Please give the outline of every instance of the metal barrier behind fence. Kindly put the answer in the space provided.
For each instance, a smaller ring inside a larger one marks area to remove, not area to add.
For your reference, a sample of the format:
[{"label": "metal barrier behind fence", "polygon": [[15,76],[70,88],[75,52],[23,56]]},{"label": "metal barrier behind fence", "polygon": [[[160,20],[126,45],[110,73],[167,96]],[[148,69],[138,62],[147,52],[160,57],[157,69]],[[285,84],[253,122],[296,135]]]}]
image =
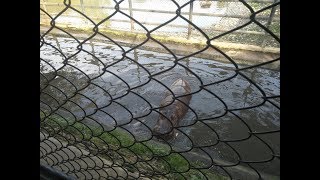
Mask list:
[{"label": "metal barrier behind fence", "polygon": [[[98,22],[91,20],[84,11],[73,7],[71,0],[63,0],[63,7],[59,13],[52,16],[43,7],[39,10],[50,18],[50,26],[40,34],[40,112],[41,120],[40,143],[40,164],[50,167],[76,179],[280,179],[280,147],[279,143],[280,131],[279,115],[280,111],[279,72],[265,67],[280,61],[280,57],[251,65],[240,64],[212,43],[217,39],[253,24],[259,27],[279,44],[281,39],[269,29],[270,21],[263,25],[256,18],[261,13],[269,10],[273,13],[280,2],[276,1],[256,11],[245,1],[239,0],[250,12],[250,21],[214,36],[209,36],[192,21],[182,15],[183,9],[196,1],[181,2],[172,0],[166,2],[177,8],[175,16],[152,29],[146,27],[129,12],[122,11],[121,4],[127,0],[113,1],[115,5],[112,13]],[[154,32],[178,18],[188,23],[188,38],[190,38],[190,29],[196,29],[206,41],[206,45],[201,50],[184,54],[177,54],[164,43],[153,37]],[[98,29],[116,14],[125,15],[135,28],[139,27],[144,30],[146,37],[137,44],[123,44]],[[72,11],[85,18],[94,28],[84,36],[54,24],[67,11]],[[224,63],[196,57],[209,49],[218,52],[230,63]],[[141,48],[150,40],[167,53],[157,53]],[[183,90],[170,85],[181,77],[191,87]],[[156,126],[162,127],[162,131],[154,131]],[[60,32],[63,36],[54,35],[54,31]],[[210,1],[200,1],[205,4]]]}]

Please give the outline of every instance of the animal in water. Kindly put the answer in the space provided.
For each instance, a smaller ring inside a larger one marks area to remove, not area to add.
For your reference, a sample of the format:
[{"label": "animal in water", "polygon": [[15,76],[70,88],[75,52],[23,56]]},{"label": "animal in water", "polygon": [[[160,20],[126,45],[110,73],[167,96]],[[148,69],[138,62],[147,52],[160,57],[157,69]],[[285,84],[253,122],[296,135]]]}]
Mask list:
[{"label": "animal in water", "polygon": [[[170,86],[170,90],[174,93],[174,95],[168,90],[165,94],[164,98],[161,102],[159,112],[160,110],[160,115],[153,129],[153,133],[156,137],[159,136],[165,140],[168,140],[173,138],[176,130],[173,128],[178,126],[181,119],[185,116],[189,109],[187,105],[189,105],[191,98],[191,90],[190,86],[188,82],[180,78],[179,78]],[[176,99],[177,96],[182,96]],[[173,103],[170,105],[168,104]]]}]

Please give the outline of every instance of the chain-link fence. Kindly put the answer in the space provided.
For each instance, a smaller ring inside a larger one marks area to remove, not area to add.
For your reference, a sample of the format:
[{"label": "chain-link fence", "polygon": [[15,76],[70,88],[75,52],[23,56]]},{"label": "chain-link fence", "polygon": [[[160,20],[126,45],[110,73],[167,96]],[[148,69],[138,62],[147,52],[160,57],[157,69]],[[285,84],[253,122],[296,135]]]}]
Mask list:
[{"label": "chain-link fence", "polygon": [[[273,52],[271,48],[277,48],[280,40],[277,30],[280,23],[274,16],[280,13],[278,1],[261,0],[257,1],[194,1],[170,0],[164,1],[148,0],[94,1],[49,0],[41,2],[40,67],[40,112],[41,120],[40,143],[40,164],[54,169],[76,179],[280,179],[280,129],[279,54]],[[261,37],[271,37],[272,41],[267,41],[263,38],[257,45],[263,47],[253,57],[241,62],[239,52],[245,57],[250,56],[255,47],[247,46],[227,49],[216,43],[218,41],[224,42],[233,37],[237,39],[237,43],[248,45],[250,39],[257,39],[251,28],[253,26]],[[122,28],[113,23],[117,16],[121,23],[127,23],[128,27]],[[224,8],[228,17],[219,17],[219,11]],[[173,38],[181,32],[185,33],[182,40]],[[197,18],[201,13],[208,14],[205,19]],[[239,21],[226,20],[234,17],[243,18]],[[98,11],[96,6],[105,7],[106,11]],[[169,16],[161,15],[173,10],[174,14]],[[159,22],[147,23],[150,18]],[[202,39],[202,44],[194,39]],[[159,36],[163,32],[166,38]],[[245,38],[241,37],[241,33],[245,33]],[[207,29],[205,21],[209,21]],[[55,4],[50,9],[50,3]]]}]

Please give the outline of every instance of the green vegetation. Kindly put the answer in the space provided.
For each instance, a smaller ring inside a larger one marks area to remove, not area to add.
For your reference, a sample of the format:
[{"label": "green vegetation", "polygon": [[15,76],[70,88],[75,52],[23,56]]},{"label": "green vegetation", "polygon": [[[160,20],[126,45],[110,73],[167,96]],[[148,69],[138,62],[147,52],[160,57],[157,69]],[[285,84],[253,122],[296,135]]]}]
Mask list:
[{"label": "green vegetation", "polygon": [[[167,172],[166,177],[172,179],[184,179],[181,174],[189,179],[206,179],[203,174],[210,179],[212,177],[223,180],[228,178],[221,175],[213,173],[212,171],[208,171],[202,174],[200,171],[191,168],[188,161],[183,156],[178,153],[171,153],[171,149],[168,145],[158,142],[150,140],[146,142],[135,142],[134,138],[131,134],[119,127],[118,127],[111,131],[105,131],[101,126],[97,127],[86,123],[73,120],[69,118],[65,118],[57,115],[52,115],[44,119],[44,114],[40,112],[41,120],[41,128],[45,129],[48,134],[62,141],[77,142],[74,144],[78,144],[78,148],[83,148],[80,144],[85,144],[89,150],[95,151],[100,149],[98,156],[99,156],[112,161],[119,165],[126,167],[130,171],[134,172],[138,169],[147,176],[152,174],[155,171],[161,173]],[[61,138],[62,135],[65,139]]]}]

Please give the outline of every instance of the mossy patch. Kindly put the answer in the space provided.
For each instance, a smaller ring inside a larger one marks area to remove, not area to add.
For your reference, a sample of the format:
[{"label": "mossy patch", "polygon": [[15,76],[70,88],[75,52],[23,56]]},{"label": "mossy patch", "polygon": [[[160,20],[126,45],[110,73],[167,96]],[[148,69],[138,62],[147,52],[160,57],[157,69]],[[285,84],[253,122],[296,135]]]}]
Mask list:
[{"label": "mossy patch", "polygon": [[[40,113],[41,121],[41,127],[52,133],[51,136],[58,138],[62,136],[67,136],[64,140],[75,141],[82,144],[85,142],[86,146],[90,146],[96,152],[97,150],[101,151],[97,155],[112,161],[116,164],[127,167],[133,171],[137,171],[137,169],[147,175],[152,175],[154,171],[161,173],[165,172],[169,174],[165,176],[173,179],[184,179],[183,176],[193,179],[206,179],[201,171],[190,169],[188,160],[178,153],[172,152],[169,146],[165,144],[150,140],[145,142],[136,142],[134,138],[131,134],[119,127],[116,128],[110,131],[106,131],[99,127],[95,127],[91,125],[68,118],[62,117],[58,115],[52,115],[45,118],[44,113]],[[205,174],[210,180],[210,177],[218,177],[222,180],[224,176],[210,172],[209,172]],[[74,138],[67,137],[71,135]]]}]

